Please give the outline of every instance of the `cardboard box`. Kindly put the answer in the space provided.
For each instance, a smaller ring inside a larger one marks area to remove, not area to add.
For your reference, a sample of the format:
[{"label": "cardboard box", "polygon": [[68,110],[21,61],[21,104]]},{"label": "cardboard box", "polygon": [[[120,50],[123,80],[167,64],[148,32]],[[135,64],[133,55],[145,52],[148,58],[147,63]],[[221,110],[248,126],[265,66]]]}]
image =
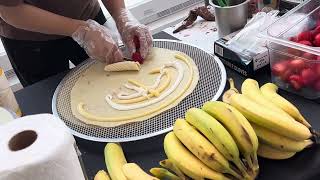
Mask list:
[{"label": "cardboard box", "polygon": [[255,54],[250,56],[240,53],[242,52],[237,52],[228,48],[227,42],[234,36],[238,33],[236,32],[225,37],[218,39],[214,44],[214,49],[215,55],[219,57],[224,64],[225,65],[241,74],[242,75],[246,77],[253,77],[258,70],[269,65],[269,58],[268,49],[265,47],[258,47],[260,53]]}]

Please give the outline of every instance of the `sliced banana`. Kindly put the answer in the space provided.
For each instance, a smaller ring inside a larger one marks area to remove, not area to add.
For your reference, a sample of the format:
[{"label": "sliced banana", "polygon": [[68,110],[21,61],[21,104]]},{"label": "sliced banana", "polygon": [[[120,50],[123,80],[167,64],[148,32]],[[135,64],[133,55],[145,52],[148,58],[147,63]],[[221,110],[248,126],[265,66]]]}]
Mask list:
[{"label": "sliced banana", "polygon": [[129,71],[138,71],[142,68],[141,67],[139,63],[134,61],[123,61],[121,62],[110,64],[106,66],[105,66],[104,70],[108,72],[112,72]]}]

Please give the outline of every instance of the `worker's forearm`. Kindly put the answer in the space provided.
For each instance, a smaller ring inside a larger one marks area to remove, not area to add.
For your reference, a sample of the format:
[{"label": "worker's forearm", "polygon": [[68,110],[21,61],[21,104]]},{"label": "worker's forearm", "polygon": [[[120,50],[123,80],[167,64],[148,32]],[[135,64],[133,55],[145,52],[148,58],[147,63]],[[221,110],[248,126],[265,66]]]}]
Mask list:
[{"label": "worker's forearm", "polygon": [[21,4],[21,5],[9,7],[5,6],[0,6],[0,15],[3,20],[9,24],[17,28],[35,32],[38,32],[46,34],[51,34],[67,36],[71,36],[74,31],[81,25],[82,25],[86,22],[79,20],[77,20],[58,15],[27,4]]},{"label": "worker's forearm", "polygon": [[102,0],[103,2],[103,3],[111,15],[116,21],[117,19],[117,17],[119,17],[121,10],[125,9],[125,5],[124,0]]}]

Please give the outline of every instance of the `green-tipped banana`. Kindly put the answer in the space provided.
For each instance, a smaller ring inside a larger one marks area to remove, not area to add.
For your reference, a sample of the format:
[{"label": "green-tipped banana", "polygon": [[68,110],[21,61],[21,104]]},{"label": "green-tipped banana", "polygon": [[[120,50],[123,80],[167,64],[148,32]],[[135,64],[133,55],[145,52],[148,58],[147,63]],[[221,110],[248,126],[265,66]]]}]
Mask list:
[{"label": "green-tipped banana", "polygon": [[307,120],[303,117],[299,111],[294,105],[284,98],[277,93],[278,89],[278,86],[272,83],[265,83],[260,89],[264,97],[266,98],[275,105],[277,106],[286,112],[290,115],[295,119],[309,128],[311,127],[311,126]]},{"label": "green-tipped banana", "polygon": [[127,179],[128,180],[159,180],[159,179],[148,174],[141,169],[137,164],[133,163],[128,163],[123,165],[122,170]]},{"label": "green-tipped banana", "polygon": [[272,148],[272,147],[262,143],[260,143],[259,146],[258,151],[258,155],[261,157],[269,159],[279,160],[288,159],[292,157],[297,153],[295,152],[290,152],[282,151]]},{"label": "green-tipped banana", "polygon": [[302,151],[304,149],[311,146],[313,144],[314,144],[312,140],[308,139],[308,140],[297,141],[283,136],[276,133],[260,126],[256,125],[252,123],[252,127],[253,127],[261,142],[281,151],[296,152]]},{"label": "green-tipped banana", "polygon": [[208,167],[197,158],[190,152],[186,149],[172,131],[165,136],[164,143],[164,149],[167,156],[174,164],[176,164],[179,169],[188,176],[194,179],[204,180],[205,178],[210,179],[220,180],[224,180],[229,179],[222,174],[214,171]]},{"label": "green-tipped banana", "polygon": [[307,127],[291,118],[288,117],[271,110],[268,108],[253,101],[246,96],[242,94],[233,94],[230,98],[230,104],[237,109],[250,121],[265,128],[274,130],[275,131],[282,135],[299,141],[309,139],[312,135],[310,131]]},{"label": "green-tipped banana", "polygon": [[239,169],[244,176],[246,176],[247,175],[246,168],[240,159],[239,155],[239,150],[234,140],[228,131],[214,118],[203,110],[196,108],[191,108],[186,112],[185,116],[186,120],[208,138],[209,141],[218,149],[221,154],[223,154],[226,159],[233,162]]},{"label": "green-tipped banana", "polygon": [[182,180],[179,177],[170,172],[166,169],[162,168],[152,168],[151,170],[150,168],[150,173],[161,180]]},{"label": "green-tipped banana", "polygon": [[160,166],[161,166],[172,171],[173,172],[182,180],[186,180],[186,176],[183,173],[171,160],[167,159],[166,159],[164,160],[163,160],[159,162]]},{"label": "green-tipped banana", "polygon": [[240,113],[235,113],[236,109],[229,105],[223,102],[217,101],[211,101],[205,103],[202,108],[205,111],[216,119],[223,124],[223,125],[229,132],[232,136],[238,146],[240,151],[246,160],[249,165],[251,169],[254,169],[254,163],[253,163],[255,155],[257,151],[258,145],[257,146],[258,141],[257,137],[253,129],[250,124],[244,116]]},{"label": "green-tipped banana", "polygon": [[104,153],[105,157],[105,161],[107,168],[109,174],[112,180],[128,180],[122,171],[122,166],[127,163],[122,149],[120,145],[121,144],[113,143],[109,143],[105,146]]},{"label": "green-tipped banana", "polygon": [[183,144],[199,159],[205,164],[212,169],[218,172],[231,174],[232,175],[239,179],[243,178],[233,170],[230,165],[228,161],[213,145],[194,128],[184,120],[182,119],[177,119],[174,125],[173,129],[174,133]]}]

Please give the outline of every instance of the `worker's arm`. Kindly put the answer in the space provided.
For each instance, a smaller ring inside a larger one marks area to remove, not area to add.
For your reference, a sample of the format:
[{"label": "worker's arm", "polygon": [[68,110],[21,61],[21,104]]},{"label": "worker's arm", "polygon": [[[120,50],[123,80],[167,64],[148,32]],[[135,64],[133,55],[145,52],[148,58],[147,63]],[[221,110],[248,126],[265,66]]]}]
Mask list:
[{"label": "worker's arm", "polygon": [[[133,53],[137,51],[141,54],[142,58],[146,58],[146,57],[150,51],[152,46],[152,37],[150,32],[147,26],[144,25],[139,23],[125,7],[125,5],[124,0],[103,0],[103,2],[105,6],[108,10],[115,21],[116,25],[124,43],[128,48],[131,53]],[[139,41],[141,47],[137,47],[134,42],[134,37],[137,37]]]},{"label": "worker's arm", "polygon": [[72,37],[86,52],[92,59],[99,60],[108,64],[124,60],[123,59],[122,54],[117,45],[112,39],[110,31],[105,27],[92,20],[85,21],[73,19],[55,14],[48,11],[43,10],[34,6],[23,3],[20,3],[8,6],[0,5],[0,15],[3,20],[9,24],[17,28],[39,33],[59,35],[68,36]]},{"label": "worker's arm", "polygon": [[73,32],[75,32],[78,27],[85,24],[85,21],[73,19],[55,14],[45,10],[43,10],[34,6],[23,3],[13,6],[8,6],[0,5],[0,15],[3,20],[9,24],[17,28],[35,32],[38,32],[46,34],[51,34],[67,36],[71,36]]},{"label": "worker's arm", "polygon": [[125,5],[124,0],[103,0],[103,2],[105,6],[113,18],[117,21],[117,19],[120,15],[122,10],[126,9],[125,8]]}]

